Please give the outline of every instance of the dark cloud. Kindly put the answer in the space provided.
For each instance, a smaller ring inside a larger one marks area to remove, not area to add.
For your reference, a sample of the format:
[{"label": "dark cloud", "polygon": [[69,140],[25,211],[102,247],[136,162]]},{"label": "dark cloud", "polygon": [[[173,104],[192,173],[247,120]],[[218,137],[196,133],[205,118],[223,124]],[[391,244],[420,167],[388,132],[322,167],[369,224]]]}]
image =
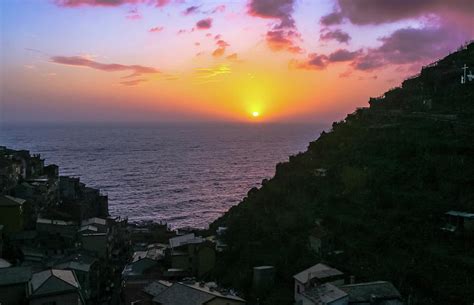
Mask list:
[{"label": "dark cloud", "polygon": [[349,34],[339,29],[333,30],[325,29],[324,28],[320,34],[320,41],[326,41],[335,40],[341,43],[346,43],[347,45],[351,38]]},{"label": "dark cloud", "polygon": [[292,14],[294,10],[295,0],[251,0],[248,5],[248,13],[252,16],[275,19],[279,20],[279,23],[274,25],[266,34],[266,41],[271,50],[278,51],[287,51],[295,53],[302,52],[301,48],[297,44],[297,40],[300,40],[300,35],[297,30],[295,24]]},{"label": "dark cloud", "polygon": [[119,6],[127,4],[150,4],[155,6],[160,7],[167,5],[171,0],[55,0],[55,4],[62,7],[68,7],[91,6],[108,6],[112,7],[115,6]]},{"label": "dark cloud", "polygon": [[388,36],[379,39],[382,43],[381,47],[368,49],[364,55],[356,59],[353,63],[354,69],[369,71],[387,65],[401,65],[408,64],[423,65],[435,60],[452,51],[459,47],[464,41],[464,34],[454,32],[448,27],[439,27],[411,28],[400,29]]},{"label": "dark cloud", "polygon": [[98,70],[109,72],[125,71],[129,71],[132,73],[127,77],[138,76],[144,74],[160,73],[160,71],[152,67],[143,66],[139,65],[125,65],[113,63],[111,64],[106,64],[95,61],[79,56],[55,56],[51,58],[51,62],[66,65],[83,67],[87,67]]},{"label": "dark cloud", "polygon": [[324,25],[339,24],[344,16],[351,22],[358,25],[387,23],[410,18],[415,18],[432,14],[443,16],[451,14],[455,14],[472,19],[474,12],[474,4],[472,0],[399,0],[395,1],[391,0],[337,0],[339,10],[323,17],[320,22]]},{"label": "dark cloud", "polygon": [[356,51],[352,52],[345,49],[339,49],[334,52],[330,54],[327,58],[329,62],[340,62],[351,61],[355,59],[359,56],[361,55],[361,51]]},{"label": "dark cloud", "polygon": [[320,19],[320,24],[324,26],[328,26],[335,25],[342,23],[343,19],[343,15],[339,12],[334,12],[324,16]]},{"label": "dark cloud", "polygon": [[201,20],[196,23],[197,30],[198,29],[208,29],[212,27],[212,18],[208,18]]},{"label": "dark cloud", "polygon": [[326,68],[328,64],[328,58],[327,56],[322,54],[312,53],[313,54],[309,54],[307,60],[303,61],[293,61],[290,63],[290,67],[291,66],[298,69],[311,70],[322,70]]},{"label": "dark cloud", "polygon": [[191,6],[187,8],[181,13],[184,15],[188,15],[196,13],[199,11],[199,6]]}]

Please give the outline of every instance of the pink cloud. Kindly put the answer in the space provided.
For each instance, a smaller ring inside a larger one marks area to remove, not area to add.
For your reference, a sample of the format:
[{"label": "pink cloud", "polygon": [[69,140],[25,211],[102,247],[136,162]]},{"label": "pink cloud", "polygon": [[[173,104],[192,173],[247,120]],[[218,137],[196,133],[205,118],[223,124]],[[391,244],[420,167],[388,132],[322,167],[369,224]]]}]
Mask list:
[{"label": "pink cloud", "polygon": [[149,32],[154,33],[162,32],[164,29],[164,27],[162,26],[158,26],[156,27],[151,28],[150,27]]},{"label": "pink cloud", "polygon": [[197,22],[196,25],[197,29],[203,30],[204,29],[210,29],[212,26],[212,18],[205,18],[207,19],[203,19]]},{"label": "pink cloud", "polygon": [[126,65],[118,64],[114,63],[108,64],[101,63],[90,59],[79,56],[55,56],[51,58],[51,62],[59,64],[74,66],[83,67],[87,67],[98,70],[109,72],[130,71],[131,73],[128,77],[138,76],[143,74],[147,74],[160,73],[160,71],[152,67],[137,65]]}]

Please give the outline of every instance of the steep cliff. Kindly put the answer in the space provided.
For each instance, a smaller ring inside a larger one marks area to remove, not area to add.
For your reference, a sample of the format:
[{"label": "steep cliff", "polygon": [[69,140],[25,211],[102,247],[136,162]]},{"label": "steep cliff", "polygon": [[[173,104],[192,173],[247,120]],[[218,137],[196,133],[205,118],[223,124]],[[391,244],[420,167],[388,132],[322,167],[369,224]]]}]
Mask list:
[{"label": "steep cliff", "polygon": [[[292,304],[292,275],[319,261],[325,261],[359,280],[391,280],[411,304],[472,304],[474,300],[474,238],[465,234],[459,235],[443,233],[444,213],[450,210],[474,211],[474,80],[461,84],[462,66],[467,65],[474,71],[474,42],[456,52],[435,63],[423,68],[420,74],[403,82],[401,87],[392,89],[380,97],[369,99],[370,107],[358,109],[310,144],[306,152],[290,157],[289,162],[278,164],[274,178],[263,182],[261,188],[250,190],[246,198],[213,224],[212,228],[222,225],[227,226],[226,241],[228,248],[219,258],[219,266],[216,276],[224,283],[242,289],[251,300],[258,296],[252,290],[252,266],[273,264],[276,268],[276,283],[271,291],[260,297],[260,304]],[[322,227],[327,233],[323,239],[325,246],[320,254],[310,249],[308,238],[316,227]]]}]

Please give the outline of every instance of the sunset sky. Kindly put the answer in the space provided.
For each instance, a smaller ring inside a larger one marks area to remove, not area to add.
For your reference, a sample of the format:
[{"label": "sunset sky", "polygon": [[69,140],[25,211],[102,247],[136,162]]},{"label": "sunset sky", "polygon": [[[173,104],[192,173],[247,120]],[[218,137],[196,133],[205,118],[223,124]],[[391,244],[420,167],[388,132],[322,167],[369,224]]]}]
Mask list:
[{"label": "sunset sky", "polygon": [[149,122],[172,121],[275,121],[328,122],[342,118],[357,107],[366,106],[369,96],[376,96],[397,85],[406,77],[416,73],[421,67],[455,50],[463,43],[474,38],[474,2],[470,0],[245,0],[238,1],[146,0],[2,0],[0,4],[1,40],[1,87],[0,120],[16,122],[40,122],[89,121],[100,122],[129,121]]}]

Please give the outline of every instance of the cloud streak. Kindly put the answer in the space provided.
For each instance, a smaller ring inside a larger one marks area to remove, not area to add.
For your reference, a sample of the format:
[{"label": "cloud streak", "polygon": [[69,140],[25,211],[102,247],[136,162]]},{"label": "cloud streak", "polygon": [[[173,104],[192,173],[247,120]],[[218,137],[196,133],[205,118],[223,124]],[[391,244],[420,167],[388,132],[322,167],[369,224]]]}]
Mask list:
[{"label": "cloud streak", "polygon": [[128,77],[138,76],[144,74],[149,74],[160,73],[160,71],[152,67],[137,65],[124,65],[115,63],[107,64],[98,62],[84,57],[78,56],[54,56],[50,58],[51,62],[59,64],[72,66],[83,67],[87,67],[98,70],[108,72],[115,72],[128,71],[132,73]]},{"label": "cloud streak", "polygon": [[115,7],[128,4],[134,4],[132,5],[141,4],[148,4],[153,5],[157,7],[161,7],[166,5],[172,2],[169,0],[57,0],[53,2],[58,6],[63,7],[75,8],[83,6],[110,7]]}]

